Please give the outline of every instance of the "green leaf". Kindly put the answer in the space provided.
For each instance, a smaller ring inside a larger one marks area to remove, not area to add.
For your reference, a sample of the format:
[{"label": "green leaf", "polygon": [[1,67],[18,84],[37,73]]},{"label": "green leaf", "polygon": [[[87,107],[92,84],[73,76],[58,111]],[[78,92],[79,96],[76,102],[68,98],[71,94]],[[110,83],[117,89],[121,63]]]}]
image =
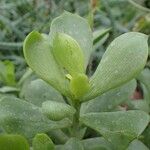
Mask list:
[{"label": "green leaf", "polygon": [[84,150],[83,146],[81,142],[82,141],[80,141],[76,138],[70,138],[68,142],[67,140],[67,142],[64,146],[62,150]]},{"label": "green leaf", "polygon": [[128,146],[127,150],[149,150],[142,142],[138,140],[134,140],[134,141],[130,143],[129,148]]},{"label": "green leaf", "polygon": [[9,86],[12,86],[16,84],[15,77],[15,72],[14,74],[15,69],[14,64],[10,61],[6,60],[8,61],[1,62],[0,60],[0,69],[1,67],[0,72],[0,80],[3,82],[5,82],[3,83]]},{"label": "green leaf", "polygon": [[94,31],[93,34],[93,51],[98,50],[96,49],[100,48],[101,45],[107,40],[109,36],[109,31],[112,29],[110,28],[106,28],[102,29],[99,29]]},{"label": "green leaf", "polygon": [[4,61],[4,62],[6,69],[6,77],[5,79],[6,81],[5,80],[6,84],[11,86],[16,84],[15,77],[15,68],[14,64],[10,61]]},{"label": "green leaf", "polygon": [[67,118],[60,121],[53,121],[49,120],[46,116],[43,115],[38,107],[25,101],[15,98],[5,97],[0,100],[0,126],[8,133],[12,133],[24,135],[26,137],[30,139],[31,138],[36,134],[40,132],[47,132],[51,130],[63,128],[70,126],[71,124],[70,120],[67,119]]},{"label": "green leaf", "polygon": [[123,84],[134,78],[143,68],[146,62],[148,55],[148,51],[147,36],[141,33],[134,32],[130,32],[122,35],[116,38],[108,47],[104,55],[103,56],[101,61],[96,71],[90,80],[90,85],[91,87],[89,93],[86,94],[82,100],[83,101],[91,99],[107,91]]},{"label": "green leaf", "polygon": [[53,20],[51,25],[50,32],[51,39],[53,39],[53,38],[57,32],[65,33],[69,35],[77,41],[83,51],[83,53],[85,57],[85,69],[87,65],[92,51],[92,41],[93,43],[92,33],[88,23],[86,20],[75,14],[72,14],[68,12],[65,12],[60,16]]},{"label": "green leaf", "polygon": [[29,147],[29,145],[26,139],[20,135],[7,134],[4,134],[0,135],[0,150],[27,150],[31,149]]},{"label": "green leaf", "polygon": [[52,50],[54,57],[58,64],[64,68],[67,72],[73,76],[74,76],[79,73],[83,73],[85,72],[84,67],[84,56],[82,51],[78,43],[70,36],[66,34],[62,33],[56,33],[53,39],[53,46]]},{"label": "green leaf", "polygon": [[46,134],[40,133],[36,135],[33,140],[32,144],[33,150],[54,150],[54,145],[52,141]]},{"label": "green leaf", "polygon": [[29,102],[41,107],[43,102],[48,100],[55,101],[64,102],[63,98],[58,91],[57,91],[52,87],[44,81],[40,79],[38,79],[31,81],[26,87],[26,89],[24,89],[24,99]]},{"label": "green leaf", "polygon": [[20,89],[15,87],[8,86],[4,86],[0,88],[0,93],[5,93],[18,92],[20,91]]},{"label": "green leaf", "polygon": [[0,63],[0,81],[5,81],[5,74],[6,70],[5,72],[5,66],[3,62],[1,60]]},{"label": "green leaf", "polygon": [[79,74],[75,76],[76,77],[71,78],[70,85],[71,92],[73,93],[74,97],[74,99],[79,99],[85,94],[88,92],[90,87],[89,86],[89,80],[87,76],[83,74]]},{"label": "green leaf", "polygon": [[142,135],[143,137],[143,139],[141,139],[144,144],[148,146],[147,147],[150,149],[150,141],[149,143],[150,139],[150,124],[144,131]]},{"label": "green leaf", "polygon": [[94,45],[100,41],[101,39],[102,41],[102,37],[103,38],[108,34],[111,29],[112,28],[106,28],[108,29],[103,29],[94,31],[93,34],[93,43]]},{"label": "green leaf", "polygon": [[91,128],[97,131],[101,134],[113,145],[115,150],[125,150],[129,144],[132,140],[140,135],[144,130],[148,124],[149,122],[149,115],[142,111],[134,110],[132,111],[123,112],[125,111],[111,112],[95,113],[91,113],[83,115],[82,114],[80,121]]},{"label": "green leaf", "polygon": [[112,145],[102,137],[98,137],[96,138],[92,138],[83,140],[82,142],[84,149],[85,150],[113,150],[112,147]]},{"label": "green leaf", "polygon": [[72,117],[73,115],[76,111],[73,107],[67,104],[53,101],[45,101],[42,105],[42,113],[46,115],[50,120],[60,120],[67,117],[68,118]]},{"label": "green leaf", "polygon": [[135,80],[131,80],[131,81],[118,88],[113,89],[92,100],[82,104],[82,113],[97,112],[106,112],[111,111],[117,107],[119,105],[123,103],[128,100],[132,96],[134,91],[136,87],[136,82]]},{"label": "green leaf", "polygon": [[24,42],[23,51],[24,49],[24,55],[26,60],[28,64],[35,73],[40,76],[40,77],[51,85],[60,92],[65,95],[68,96],[70,95],[68,84],[69,83],[65,76],[65,74],[63,70],[59,67],[54,58],[52,53],[52,49],[50,45],[50,37],[46,35],[41,34],[35,31],[33,31],[27,36]]}]

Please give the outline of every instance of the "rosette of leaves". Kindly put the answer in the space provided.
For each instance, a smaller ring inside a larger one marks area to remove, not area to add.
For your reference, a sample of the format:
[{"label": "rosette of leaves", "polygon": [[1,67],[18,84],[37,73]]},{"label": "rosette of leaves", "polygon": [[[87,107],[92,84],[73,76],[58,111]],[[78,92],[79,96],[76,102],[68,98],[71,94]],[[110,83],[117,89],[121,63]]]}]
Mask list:
[{"label": "rosette of leaves", "polygon": [[[141,71],[145,66],[148,55],[148,46],[147,42],[148,36],[144,34],[136,32],[131,32],[121,35],[112,41],[106,50],[94,74],[89,77],[86,73],[86,69],[88,65],[89,59],[93,49],[93,41],[92,32],[86,20],[77,15],[66,12],[59,17],[53,20],[51,26],[49,35],[40,33],[36,31],[32,31],[26,38],[24,42],[23,50],[26,61],[29,66],[39,77],[45,81],[57,91],[56,93],[63,95],[66,99],[55,102],[50,99],[52,98],[48,96],[46,100],[39,102],[37,107],[35,102],[32,104],[28,102],[21,102],[21,100],[17,99],[9,101],[8,99],[4,98],[0,102],[0,123],[4,129],[10,132],[14,131],[15,125],[10,124],[18,119],[21,122],[21,110],[25,111],[24,118],[27,120],[22,123],[21,128],[16,131],[20,133],[23,130],[22,134],[26,136],[31,132],[31,128],[33,129],[31,137],[32,137],[39,132],[47,132],[51,130],[59,129],[69,127],[69,132],[62,130],[64,134],[68,134],[68,138],[73,137],[68,140],[65,145],[56,146],[55,148],[59,150],[63,149],[82,150],[87,149],[92,150],[96,149],[117,150],[125,150],[134,139],[139,137],[149,123],[149,115],[145,112],[139,110],[123,111],[114,111],[116,107],[130,97],[135,88],[136,84],[134,79]],[[100,96],[100,100],[94,100],[95,102],[88,105],[93,107],[103,99],[102,105],[108,98],[111,105],[111,109],[105,105],[105,109],[101,109],[100,112],[97,107],[95,113],[93,109],[87,110],[80,113],[82,103],[87,102]],[[86,131],[87,127],[91,128],[98,132],[101,135],[100,139],[94,138],[87,140],[82,140]],[[120,99],[118,93],[122,95]],[[12,118],[10,123],[8,118]],[[14,100],[17,104],[17,106],[14,104]],[[28,118],[30,113],[32,117]],[[129,147],[133,149],[134,145]],[[15,115],[19,115],[16,119]],[[112,102],[115,98],[115,103]],[[106,110],[108,112],[102,112]],[[136,143],[140,143],[142,145],[140,141]]]}]

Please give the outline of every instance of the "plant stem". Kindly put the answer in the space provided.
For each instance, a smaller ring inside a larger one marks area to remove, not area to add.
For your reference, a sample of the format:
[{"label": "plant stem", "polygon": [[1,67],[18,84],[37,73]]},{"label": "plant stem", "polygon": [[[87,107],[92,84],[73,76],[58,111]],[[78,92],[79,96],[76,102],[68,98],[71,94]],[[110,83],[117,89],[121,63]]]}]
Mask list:
[{"label": "plant stem", "polygon": [[75,110],[76,108],[76,113],[74,114],[73,119],[72,132],[72,136],[78,138],[80,137],[79,132],[79,123],[80,109],[81,105],[79,101],[80,100],[74,100],[74,105],[73,103]]}]

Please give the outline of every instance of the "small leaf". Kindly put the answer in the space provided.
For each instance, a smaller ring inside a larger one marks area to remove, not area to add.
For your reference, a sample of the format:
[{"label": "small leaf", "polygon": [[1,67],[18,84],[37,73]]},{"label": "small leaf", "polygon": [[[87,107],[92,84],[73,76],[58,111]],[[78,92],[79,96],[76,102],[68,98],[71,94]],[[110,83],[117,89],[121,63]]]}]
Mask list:
[{"label": "small leaf", "polygon": [[32,104],[22,100],[15,98],[9,97],[5,97],[0,100],[0,126],[6,131],[4,132],[11,133],[19,134],[23,135],[29,139],[31,139],[36,134],[40,132],[47,132],[51,130],[64,128],[69,126],[71,125],[71,121],[68,119],[67,118],[60,121],[52,121],[50,120],[45,116],[41,113],[40,108]]},{"label": "small leaf", "polygon": [[67,118],[73,116],[73,114],[74,114],[76,110],[71,106],[67,104],[53,101],[45,101],[42,105],[42,110],[43,114],[44,114],[51,120],[60,120],[67,117]]},{"label": "small leaf", "polygon": [[80,99],[80,97],[81,97],[88,92],[89,88],[90,88],[89,85],[89,80],[87,76],[83,74],[79,74],[77,75],[71,79],[70,83],[70,87],[71,91],[75,97],[75,99]]},{"label": "small leaf", "polygon": [[34,80],[28,83],[28,84],[24,90],[24,99],[29,102],[33,104],[41,107],[43,102],[49,100],[53,101],[64,102],[63,98],[59,92],[57,91],[52,87],[44,81],[40,79],[35,79],[37,80]]},{"label": "small leaf", "polygon": [[23,51],[24,49],[24,55],[26,60],[28,64],[35,73],[40,76],[40,77],[51,85],[60,92],[65,95],[69,96],[70,94],[69,90],[68,83],[67,79],[66,79],[64,71],[59,67],[54,58],[52,53],[52,49],[50,45],[50,37],[46,35],[43,35],[35,31],[33,31],[27,36],[24,42]]},{"label": "small leaf", "polygon": [[65,12],[60,16],[53,20],[51,25],[50,32],[51,39],[53,39],[53,38],[57,32],[65,33],[69,35],[78,42],[78,43],[83,51],[83,53],[85,57],[85,65],[84,63],[85,69],[87,65],[92,51],[92,41],[93,43],[92,33],[89,25],[87,21],[79,16],[75,14],[72,14],[68,12]]},{"label": "small leaf", "polygon": [[96,71],[90,80],[90,86],[91,86],[90,90],[84,97],[82,101],[88,100],[94,98],[99,95],[107,91],[123,84],[134,78],[143,68],[146,62],[148,55],[148,51],[147,36],[141,33],[134,32],[130,32],[122,35],[116,38],[108,47],[104,55],[103,56],[101,61]]},{"label": "small leaf", "polygon": [[19,92],[21,90],[19,88],[8,86],[4,86],[0,88],[0,93],[6,93]]},{"label": "small leaf", "polygon": [[129,144],[132,140],[140,135],[144,130],[148,124],[149,122],[149,115],[142,111],[134,110],[133,111],[129,111],[125,112],[121,111],[115,112],[93,113],[82,115],[80,120],[86,125],[97,131],[101,134],[113,145],[115,150],[125,150]]},{"label": "small leaf", "polygon": [[6,69],[6,76],[5,80],[6,84],[12,86],[16,84],[15,77],[15,68],[14,64],[10,61],[4,61],[4,62]]},{"label": "small leaf", "polygon": [[102,37],[103,38],[108,34],[111,29],[112,28],[106,28],[108,29],[103,29],[94,31],[93,36],[93,43],[94,45],[100,41],[101,39],[102,41]]},{"label": "small leaf", "polygon": [[1,62],[0,60],[0,69],[1,67],[0,72],[0,81],[5,82],[3,83],[9,86],[14,86],[16,84],[15,77],[15,72],[14,74],[15,69],[14,65],[11,61],[7,61]]},{"label": "small leaf", "polygon": [[37,134],[34,138],[32,144],[33,150],[54,150],[54,145],[51,139],[45,134],[41,133],[42,134]]},{"label": "small leaf", "polygon": [[7,134],[4,134],[0,135],[0,150],[27,150],[31,149],[29,147],[29,145],[26,139],[20,135]]},{"label": "small leaf", "polygon": [[84,67],[84,56],[82,51],[78,43],[73,38],[66,34],[62,33],[56,33],[53,40],[53,47],[52,51],[56,61],[57,61],[57,63],[66,69],[66,71],[73,76],[79,73],[83,73],[85,72]]}]

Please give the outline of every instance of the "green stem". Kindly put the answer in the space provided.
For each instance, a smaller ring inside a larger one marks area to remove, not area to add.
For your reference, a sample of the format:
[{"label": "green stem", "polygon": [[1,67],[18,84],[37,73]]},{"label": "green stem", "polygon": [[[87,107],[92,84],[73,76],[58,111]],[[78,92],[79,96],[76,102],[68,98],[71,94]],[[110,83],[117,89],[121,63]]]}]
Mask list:
[{"label": "green stem", "polygon": [[76,110],[76,112],[73,117],[73,121],[72,130],[72,136],[78,138],[79,138],[79,129],[80,131],[79,127],[79,123],[80,109],[81,105],[79,101],[80,100],[74,100],[74,104],[73,105]]}]

